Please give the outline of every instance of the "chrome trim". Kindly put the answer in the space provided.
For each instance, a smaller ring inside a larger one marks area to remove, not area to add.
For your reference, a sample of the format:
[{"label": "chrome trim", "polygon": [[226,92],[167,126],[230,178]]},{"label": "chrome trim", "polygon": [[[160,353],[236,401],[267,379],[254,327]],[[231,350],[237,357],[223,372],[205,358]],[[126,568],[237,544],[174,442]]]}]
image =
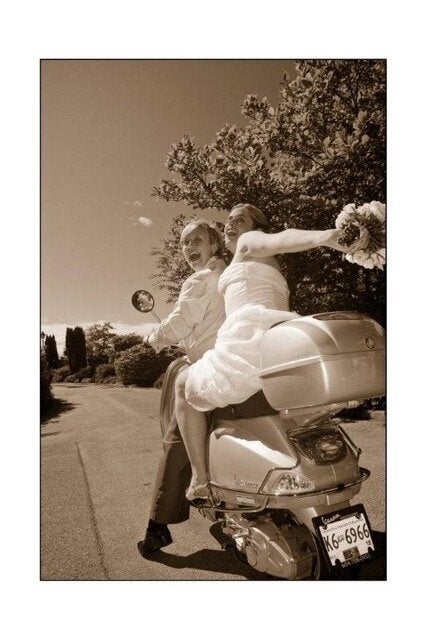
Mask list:
[{"label": "chrome trim", "polygon": [[252,508],[240,508],[236,506],[232,508],[223,508],[215,506],[206,506],[202,505],[198,507],[198,510],[203,516],[204,512],[232,513],[256,513],[264,511],[267,505],[268,497],[263,500],[262,506],[255,506]]},{"label": "chrome trim", "polygon": [[[225,513],[233,512],[244,513],[254,513],[264,510],[268,501],[268,496],[257,493],[253,493],[246,491],[237,489],[233,489],[219,485],[211,481],[209,482],[210,492],[210,504],[208,505],[203,504],[198,507],[199,512],[210,511]],[[221,502],[235,501],[238,495],[248,496],[256,502],[253,506],[245,505],[240,506],[237,504],[231,508],[220,507]],[[216,505],[215,502],[216,499],[211,491],[213,487],[224,494],[224,499]]]},{"label": "chrome trim", "polygon": [[[236,511],[243,512],[256,512],[265,509],[270,498],[278,499],[281,498],[304,498],[314,496],[337,493],[349,488],[361,484],[369,478],[371,474],[369,470],[364,468],[360,467],[360,475],[356,480],[331,488],[320,490],[309,491],[292,494],[263,494],[262,489],[271,473],[279,470],[275,468],[269,472],[258,493],[251,493],[243,491],[238,491],[231,489],[212,483],[209,484],[222,491],[227,492],[246,494],[254,498],[262,498],[265,504],[261,508],[256,507],[249,509],[244,508],[240,509],[239,507],[228,509],[222,509],[214,506],[210,507],[213,511],[224,512]],[[288,472],[287,468],[282,470],[284,473]],[[199,510],[206,509],[203,505]]]},{"label": "chrome trim", "polygon": [[337,425],[338,429],[339,430],[355,456],[358,463],[361,453],[362,453],[362,449],[355,444],[351,438],[340,424]]}]

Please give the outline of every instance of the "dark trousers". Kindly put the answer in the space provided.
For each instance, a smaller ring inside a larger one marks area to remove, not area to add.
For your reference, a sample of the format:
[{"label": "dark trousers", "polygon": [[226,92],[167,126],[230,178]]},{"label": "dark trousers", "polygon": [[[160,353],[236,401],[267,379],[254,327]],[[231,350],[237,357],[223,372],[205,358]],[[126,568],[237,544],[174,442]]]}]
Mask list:
[{"label": "dark trousers", "polygon": [[191,478],[191,468],[178,426],[175,414],[175,381],[178,374],[188,363],[186,359],[180,358],[169,365],[164,377],[161,397],[160,412],[160,419],[163,437],[163,453],[160,460],[154,484],[150,516],[152,520],[165,524],[181,523],[189,518],[189,503],[185,497],[185,493]]}]

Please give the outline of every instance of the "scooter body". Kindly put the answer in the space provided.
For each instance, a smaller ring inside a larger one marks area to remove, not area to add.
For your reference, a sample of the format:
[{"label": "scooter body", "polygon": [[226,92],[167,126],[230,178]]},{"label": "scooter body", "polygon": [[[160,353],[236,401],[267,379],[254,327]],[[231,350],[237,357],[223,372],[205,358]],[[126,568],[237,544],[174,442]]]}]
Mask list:
[{"label": "scooter body", "polygon": [[360,452],[333,416],[356,400],[382,395],[384,391],[384,346],[383,331],[377,323],[359,314],[334,313],[307,317],[281,324],[266,332],[262,349],[263,368],[261,374],[264,394],[269,403],[269,415],[241,416],[245,402],[215,417],[208,444],[211,500],[199,510],[213,521],[220,521],[225,532],[241,557],[257,570],[286,579],[318,579],[322,565],[333,571],[372,558],[374,548],[368,519],[362,504],[350,506],[370,472],[358,466]]}]

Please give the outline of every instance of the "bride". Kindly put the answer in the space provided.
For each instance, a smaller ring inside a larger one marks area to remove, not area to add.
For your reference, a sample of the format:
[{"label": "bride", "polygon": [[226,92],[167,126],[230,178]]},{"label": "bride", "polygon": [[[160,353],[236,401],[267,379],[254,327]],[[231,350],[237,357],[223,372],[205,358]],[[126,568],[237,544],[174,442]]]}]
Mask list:
[{"label": "bride", "polygon": [[[275,255],[284,253],[299,252],[321,247],[328,247],[346,253],[350,248],[339,244],[340,230],[334,229],[319,231],[290,229],[274,234],[267,233],[268,220],[260,210],[249,204],[238,204],[230,211],[224,230],[226,247],[235,255],[219,279],[218,290],[224,295],[226,319],[218,333],[214,348],[206,352],[204,356],[179,375],[176,384],[176,416],[192,469],[192,480],[186,496],[190,500],[205,498],[209,495],[206,459],[207,422],[205,413],[219,407],[241,403],[261,389],[260,372],[260,342],[264,332],[275,323],[292,319],[299,315],[289,311],[289,291],[286,281],[280,272]],[[361,237],[357,244],[362,244],[365,238]]]}]

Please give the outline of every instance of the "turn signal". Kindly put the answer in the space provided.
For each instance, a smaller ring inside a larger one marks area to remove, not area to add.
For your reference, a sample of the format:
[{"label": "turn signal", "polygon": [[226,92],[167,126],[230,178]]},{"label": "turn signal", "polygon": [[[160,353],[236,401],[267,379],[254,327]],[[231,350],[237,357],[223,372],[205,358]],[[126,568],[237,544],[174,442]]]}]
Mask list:
[{"label": "turn signal", "polygon": [[313,483],[301,474],[290,472],[285,472],[282,470],[276,470],[271,473],[264,485],[261,492],[273,495],[291,495],[298,494],[310,491],[314,489]]}]

